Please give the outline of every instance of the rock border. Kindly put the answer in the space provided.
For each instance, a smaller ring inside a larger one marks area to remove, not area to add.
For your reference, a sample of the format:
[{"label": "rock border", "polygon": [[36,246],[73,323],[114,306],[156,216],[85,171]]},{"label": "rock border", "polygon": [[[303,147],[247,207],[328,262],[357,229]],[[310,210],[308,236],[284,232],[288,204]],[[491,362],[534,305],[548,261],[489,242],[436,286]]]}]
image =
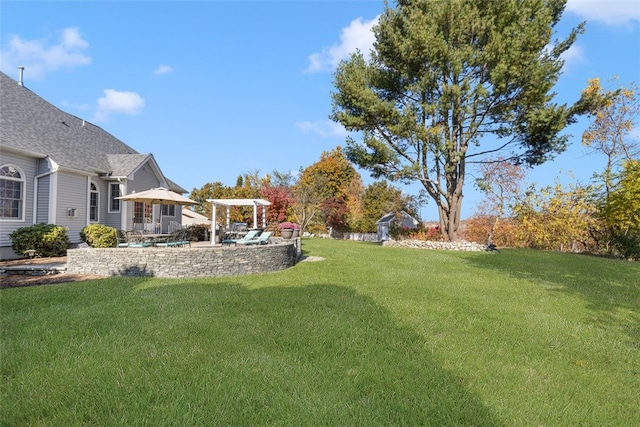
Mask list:
[{"label": "rock border", "polygon": [[495,251],[495,247],[485,244],[480,244],[475,242],[461,241],[454,242],[434,241],[408,240],[390,240],[382,242],[382,246],[393,247],[440,250],[463,251]]}]

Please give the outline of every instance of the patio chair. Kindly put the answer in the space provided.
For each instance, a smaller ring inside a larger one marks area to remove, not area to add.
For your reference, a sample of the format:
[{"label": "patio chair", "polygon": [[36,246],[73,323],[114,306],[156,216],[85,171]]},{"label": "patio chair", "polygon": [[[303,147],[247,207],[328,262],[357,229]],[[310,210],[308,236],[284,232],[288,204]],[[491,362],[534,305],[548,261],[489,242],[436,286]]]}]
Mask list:
[{"label": "patio chair", "polygon": [[166,240],[161,242],[156,242],[155,246],[160,247],[180,247],[191,246],[188,237],[187,233],[187,229],[180,229],[174,230]]},{"label": "patio chair", "polygon": [[272,234],[272,232],[268,231],[269,232],[264,232],[258,236],[257,237],[257,238],[246,240],[240,239],[236,241],[236,244],[249,245],[257,244],[259,245],[268,244],[269,241]]},{"label": "patio chair", "polygon": [[241,239],[224,239],[222,242],[223,246],[225,244],[238,244],[240,241],[241,243],[239,244],[243,244],[247,242],[252,240],[257,239],[261,232],[260,230],[251,230]]},{"label": "patio chair", "polygon": [[117,243],[117,247],[129,247],[129,242],[127,238],[126,232],[123,230],[116,230]]},{"label": "patio chair", "polygon": [[152,246],[152,242],[144,238],[142,233],[139,231],[132,230],[134,231],[127,231],[126,236],[128,244],[128,247],[135,248],[141,248],[148,247]]}]

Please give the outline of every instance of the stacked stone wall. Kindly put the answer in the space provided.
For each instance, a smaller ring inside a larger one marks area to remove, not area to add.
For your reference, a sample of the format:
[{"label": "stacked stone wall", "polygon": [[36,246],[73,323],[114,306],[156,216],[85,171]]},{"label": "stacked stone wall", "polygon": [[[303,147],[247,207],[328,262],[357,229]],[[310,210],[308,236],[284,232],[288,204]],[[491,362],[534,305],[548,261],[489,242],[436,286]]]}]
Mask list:
[{"label": "stacked stone wall", "polygon": [[191,277],[204,277],[235,276],[283,270],[295,265],[300,253],[300,239],[295,239],[290,242],[277,244],[242,246],[219,246],[188,248],[98,248],[68,249],[67,254],[67,273],[106,276],[147,276],[172,278]]},{"label": "stacked stone wall", "polygon": [[401,240],[397,241],[393,240],[383,241],[382,246],[415,248],[424,249],[446,250],[461,251],[487,251],[491,249],[485,244],[480,244],[473,242],[462,241],[454,242],[431,241],[409,240]]}]

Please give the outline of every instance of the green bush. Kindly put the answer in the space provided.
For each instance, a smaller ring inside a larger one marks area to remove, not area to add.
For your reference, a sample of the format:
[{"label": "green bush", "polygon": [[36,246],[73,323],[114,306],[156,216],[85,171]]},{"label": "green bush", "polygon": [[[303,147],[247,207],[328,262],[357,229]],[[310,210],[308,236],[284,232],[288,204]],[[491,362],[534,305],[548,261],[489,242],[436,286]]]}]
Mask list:
[{"label": "green bush", "polygon": [[25,255],[30,248],[36,250],[36,256],[47,257],[51,257],[66,256],[66,252],[70,245],[70,242],[68,237],[66,228],[52,224],[40,223],[32,226],[19,228],[9,235],[12,241],[12,248],[16,254]]},{"label": "green bush", "polygon": [[631,260],[640,260],[640,234],[629,233],[627,234],[619,232],[612,233],[613,246],[617,251],[620,257]]},{"label": "green bush", "polygon": [[100,224],[91,224],[84,227],[80,233],[80,237],[82,241],[95,248],[108,248],[117,246],[117,237],[116,230],[117,229]]}]

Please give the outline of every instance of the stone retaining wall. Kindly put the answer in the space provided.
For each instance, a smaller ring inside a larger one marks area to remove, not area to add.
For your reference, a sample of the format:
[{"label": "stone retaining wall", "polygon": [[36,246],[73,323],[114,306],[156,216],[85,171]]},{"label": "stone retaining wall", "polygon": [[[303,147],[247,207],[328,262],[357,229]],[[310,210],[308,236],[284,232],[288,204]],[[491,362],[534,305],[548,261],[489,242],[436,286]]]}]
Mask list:
[{"label": "stone retaining wall", "polygon": [[446,250],[463,251],[487,251],[491,249],[485,244],[480,244],[473,242],[462,241],[456,242],[427,241],[413,240],[402,240],[398,241],[391,240],[382,242],[383,246],[398,247],[404,247],[426,249]]},{"label": "stone retaining wall", "polygon": [[288,242],[280,242],[276,244],[243,246],[204,246],[188,248],[100,248],[68,249],[67,254],[67,273],[106,276],[148,276],[173,278],[190,277],[234,276],[282,270],[289,268],[296,264],[301,252],[300,239],[294,239]]}]

